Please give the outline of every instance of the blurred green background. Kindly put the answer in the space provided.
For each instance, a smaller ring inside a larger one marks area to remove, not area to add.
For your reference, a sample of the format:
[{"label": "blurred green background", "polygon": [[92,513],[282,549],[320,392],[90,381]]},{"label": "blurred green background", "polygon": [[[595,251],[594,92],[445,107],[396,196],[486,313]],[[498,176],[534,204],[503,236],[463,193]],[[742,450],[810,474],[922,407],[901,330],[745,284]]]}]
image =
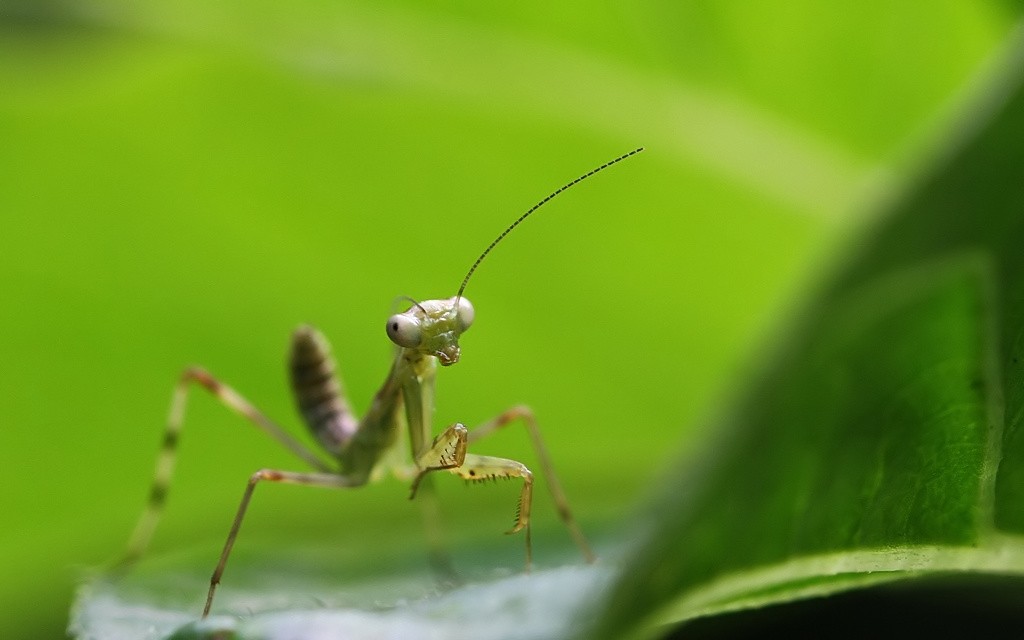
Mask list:
[{"label": "blurred green background", "polygon": [[[395,296],[449,297],[476,255],[513,218],[564,181],[640,144],[649,150],[550,203],[492,254],[466,290],[477,309],[477,325],[463,338],[463,361],[440,374],[437,422],[480,422],[515,403],[535,408],[576,512],[600,545],[615,545],[617,529],[709,410],[800,294],[937,141],[1014,26],[1017,8],[1010,3],[624,2],[576,8],[535,3],[296,2],[176,3],[0,2],[0,359],[0,464],[3,468],[0,594],[3,637],[59,637],[74,584],[83,570],[117,556],[143,504],[173,382],[186,364],[201,363],[298,433],[282,367],[290,329],[300,322],[314,322],[332,340],[352,401],[361,411],[387,371],[391,351],[382,327]],[[154,552],[196,548],[215,557],[248,474],[261,467],[298,468],[287,453],[198,392],[187,419],[177,478]],[[346,494],[270,486],[256,498],[239,545],[325,543],[374,554],[422,549],[422,530],[402,484],[388,482]],[[515,486],[464,489],[442,478],[439,487],[453,544],[498,538],[512,516]],[[572,552],[545,493],[537,494],[534,543],[539,553]],[[478,450],[535,463],[524,433],[509,429]],[[521,563],[521,540],[505,538],[497,565]]]}]

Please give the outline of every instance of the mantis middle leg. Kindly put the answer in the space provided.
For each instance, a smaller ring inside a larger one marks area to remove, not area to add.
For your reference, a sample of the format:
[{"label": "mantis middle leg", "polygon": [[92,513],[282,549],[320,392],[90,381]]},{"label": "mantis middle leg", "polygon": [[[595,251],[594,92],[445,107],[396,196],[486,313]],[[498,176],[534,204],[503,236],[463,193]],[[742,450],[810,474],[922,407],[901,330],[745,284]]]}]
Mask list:
[{"label": "mantis middle leg", "polygon": [[267,469],[263,469],[251,475],[247,484],[217,565],[212,576],[208,593],[202,616],[204,619],[208,616],[215,592],[240,529],[250,501],[255,488],[260,481],[278,482],[338,489],[357,487],[366,483],[362,478],[354,480],[344,475],[329,473],[301,473]]},{"label": "mantis middle leg", "polygon": [[182,373],[175,387],[160,452],[156,463],[148,503],[138,521],[123,555],[116,566],[121,569],[126,568],[139,558],[148,547],[164,509],[173,471],[175,465],[189,387],[196,384],[207,390],[225,405],[252,423],[320,472],[330,473],[332,469],[232,388],[217,379],[204,369],[191,366]]}]

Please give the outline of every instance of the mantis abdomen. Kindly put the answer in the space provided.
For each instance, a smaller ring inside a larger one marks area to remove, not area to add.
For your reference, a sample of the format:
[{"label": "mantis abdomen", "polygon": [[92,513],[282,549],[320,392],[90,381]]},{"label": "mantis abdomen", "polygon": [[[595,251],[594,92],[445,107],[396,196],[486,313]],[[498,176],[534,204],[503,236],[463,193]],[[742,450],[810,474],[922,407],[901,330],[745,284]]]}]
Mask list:
[{"label": "mantis abdomen", "polygon": [[292,339],[289,369],[291,385],[298,410],[302,418],[317,440],[325,449],[336,456],[342,452],[356,431],[358,423],[344,397],[341,383],[335,371],[335,366],[328,343],[315,328],[305,325],[295,330]]}]

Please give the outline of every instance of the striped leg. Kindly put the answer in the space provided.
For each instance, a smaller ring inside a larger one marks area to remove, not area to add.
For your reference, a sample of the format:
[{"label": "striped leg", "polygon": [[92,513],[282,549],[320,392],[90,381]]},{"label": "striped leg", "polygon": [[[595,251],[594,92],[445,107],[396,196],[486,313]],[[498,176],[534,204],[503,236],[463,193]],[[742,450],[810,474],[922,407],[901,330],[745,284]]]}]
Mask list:
[{"label": "striped leg", "polygon": [[126,568],[144,553],[153,535],[163,510],[173,471],[189,386],[194,382],[210,392],[228,407],[247,419],[319,471],[330,473],[331,469],[311,452],[268,418],[243,397],[201,368],[193,367],[184,371],[175,387],[161,449],[157,460],[148,503],[131,536],[124,555],[115,568]]},{"label": "striped leg", "polygon": [[330,473],[301,473],[264,469],[255,473],[250,477],[217,565],[211,579],[210,586],[202,617],[206,619],[211,608],[216,588],[219,583],[240,528],[256,485],[261,481],[279,482],[339,489],[355,487],[364,484],[364,480],[354,480],[342,475]]},{"label": "striped leg", "polygon": [[471,444],[482,439],[516,420],[521,420],[526,427],[539,460],[541,471],[544,476],[558,513],[573,539],[583,554],[587,563],[595,562],[596,557],[572,514],[568,501],[556,474],[549,454],[541,437],[537,421],[533,411],[525,406],[516,406],[502,413],[495,418],[473,429],[468,435],[468,442]]}]

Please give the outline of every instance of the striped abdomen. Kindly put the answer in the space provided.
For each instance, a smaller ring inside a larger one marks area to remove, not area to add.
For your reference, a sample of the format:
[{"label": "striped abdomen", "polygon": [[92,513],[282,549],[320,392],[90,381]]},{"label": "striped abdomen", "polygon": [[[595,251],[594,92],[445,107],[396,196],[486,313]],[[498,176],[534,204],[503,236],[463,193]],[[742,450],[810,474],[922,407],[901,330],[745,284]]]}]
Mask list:
[{"label": "striped abdomen", "polygon": [[315,437],[325,449],[336,455],[342,451],[355,432],[358,424],[343,394],[341,383],[335,373],[335,365],[330,353],[330,346],[322,335],[312,327],[305,325],[298,328],[293,335],[289,368],[291,383],[298,409],[303,419]]}]

